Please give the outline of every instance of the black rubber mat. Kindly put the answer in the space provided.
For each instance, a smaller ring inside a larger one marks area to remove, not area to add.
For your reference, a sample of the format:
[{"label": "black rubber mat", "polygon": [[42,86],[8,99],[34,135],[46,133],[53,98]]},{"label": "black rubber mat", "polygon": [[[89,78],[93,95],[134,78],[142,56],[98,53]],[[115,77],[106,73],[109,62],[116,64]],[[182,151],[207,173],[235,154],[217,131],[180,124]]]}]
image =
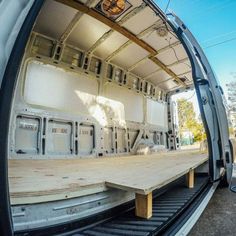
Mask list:
[{"label": "black rubber mat", "polygon": [[195,177],[195,187],[192,189],[187,188],[183,182],[179,184],[170,190],[159,196],[153,198],[153,217],[147,220],[136,217],[134,213],[134,208],[116,217],[91,226],[87,226],[87,227],[76,232],[75,231],[70,235],[77,236],[81,235],[96,236],[116,235],[118,236],[122,235],[143,236],[161,234],[162,231],[175,221],[194,200],[208,184],[208,177]]}]

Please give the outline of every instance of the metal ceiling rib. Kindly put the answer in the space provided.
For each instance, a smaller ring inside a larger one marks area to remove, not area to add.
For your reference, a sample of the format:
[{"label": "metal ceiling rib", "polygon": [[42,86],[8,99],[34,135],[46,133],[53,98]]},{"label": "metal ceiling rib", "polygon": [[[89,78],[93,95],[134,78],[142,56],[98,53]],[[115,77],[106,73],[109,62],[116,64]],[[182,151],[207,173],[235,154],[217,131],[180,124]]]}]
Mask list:
[{"label": "metal ceiling rib", "polygon": [[[128,68],[128,71],[132,71],[134,69],[138,66],[145,62],[147,60],[148,60],[150,55],[148,55],[148,56],[142,59],[136,63],[132,65],[132,66]],[[155,56],[161,53],[166,51],[167,50],[171,48],[169,47],[174,47],[179,45],[181,44],[180,41],[178,41],[174,43],[159,50],[158,50],[156,55]]]},{"label": "metal ceiling rib", "polygon": [[[145,2],[144,4],[143,2],[141,5],[135,8],[124,16],[122,19],[117,22],[120,26],[121,25],[127,21],[132,17],[142,11],[146,6]],[[93,45],[92,46],[87,52],[88,53],[93,53],[103,42],[115,32],[116,31],[112,29],[107,32],[101,37],[97,40],[95,44]]]},{"label": "metal ceiling rib", "polygon": [[[186,87],[186,84],[180,79],[178,77],[172,70],[166,67],[166,65],[157,58],[154,56],[158,53],[157,52],[154,48],[131,32],[117,23],[113,21],[102,15],[95,10],[81,3],[76,1],[62,0],[55,0],[61,3],[65,4],[79,11],[92,17],[101,22],[107,26],[108,26],[113,30],[118,32],[126,37],[132,42],[133,42],[150,53],[149,59],[159,66],[163,70],[168,74],[176,81],[183,86]],[[131,44],[128,40],[127,45]],[[123,45],[122,49],[126,47],[126,44],[125,46]]]},{"label": "metal ceiling rib", "polygon": [[155,63],[168,74],[176,81],[185,86],[186,86],[184,82],[181,80],[180,79],[176,74],[163,63],[155,57],[154,56],[150,56],[149,59],[151,60]]},{"label": "metal ceiling rib", "polygon": [[[134,42],[131,40],[129,40],[120,47],[110,55],[106,58],[106,61],[110,61],[111,60],[120,52],[132,43]],[[155,26],[156,28],[158,24],[161,20],[159,20],[152,25],[147,28],[137,35],[136,37],[140,39],[151,32],[155,30]]]},{"label": "metal ceiling rib", "polygon": [[58,2],[62,3],[75,9],[79,11],[92,17],[101,22],[112,29],[122,34],[130,40],[131,40],[141,47],[149,52],[149,53],[154,54],[156,53],[155,49],[142,40],[138,39],[135,35],[115,22],[102,15],[95,10],[81,3],[76,1],[64,0],[55,0]]},{"label": "metal ceiling rib", "polygon": [[69,36],[70,34],[76,26],[83,14],[80,12],[78,12],[74,17],[66,29],[61,36],[59,40],[59,41],[63,44]]},{"label": "metal ceiling rib", "polygon": [[[190,71],[186,71],[188,72],[185,72],[177,75],[180,77],[182,77],[192,72]],[[168,79],[162,81],[156,84],[159,85],[161,84],[172,80],[172,78],[168,78]]]},{"label": "metal ceiling rib", "polygon": [[[74,17],[69,24],[66,29],[61,36],[59,40],[62,44],[66,41],[70,34],[76,26],[78,23],[83,14],[82,12],[77,12],[77,13]],[[86,4],[87,6],[91,6],[94,2],[96,0],[87,0]]]},{"label": "metal ceiling rib", "polygon": [[55,39],[59,39],[68,26],[69,24],[77,13],[78,12],[77,10],[70,7],[50,0],[51,1],[45,1],[43,5],[34,27],[34,31]]},{"label": "metal ceiling rib", "polygon": [[163,69],[159,68],[158,69],[154,71],[142,78],[143,79],[145,80],[151,77],[157,73],[158,72],[162,70]]},{"label": "metal ceiling rib", "polygon": [[[189,58],[184,58],[180,60],[179,60],[168,65],[166,66],[171,67],[175,65],[180,64],[182,63],[185,64],[189,61]],[[189,64],[188,66],[190,67]]]}]

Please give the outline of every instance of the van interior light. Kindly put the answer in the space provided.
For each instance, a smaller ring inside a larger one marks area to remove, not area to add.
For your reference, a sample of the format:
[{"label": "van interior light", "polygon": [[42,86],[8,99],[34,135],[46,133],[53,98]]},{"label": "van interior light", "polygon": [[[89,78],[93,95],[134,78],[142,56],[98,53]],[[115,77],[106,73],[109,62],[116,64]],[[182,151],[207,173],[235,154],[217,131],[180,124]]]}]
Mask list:
[{"label": "van interior light", "polygon": [[126,4],[126,0],[103,0],[101,6],[102,10],[108,17],[113,16],[119,15],[120,14],[125,10]]}]

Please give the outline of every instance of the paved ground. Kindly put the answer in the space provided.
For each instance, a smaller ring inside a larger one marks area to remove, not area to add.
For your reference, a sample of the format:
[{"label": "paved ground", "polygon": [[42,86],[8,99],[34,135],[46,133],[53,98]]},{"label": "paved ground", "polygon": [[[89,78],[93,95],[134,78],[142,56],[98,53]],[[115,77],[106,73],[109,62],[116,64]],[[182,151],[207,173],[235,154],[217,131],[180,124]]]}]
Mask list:
[{"label": "paved ground", "polygon": [[221,188],[219,187],[214,194],[212,198],[207,207],[198,221],[188,236],[236,236],[236,193],[232,193],[226,188]]}]

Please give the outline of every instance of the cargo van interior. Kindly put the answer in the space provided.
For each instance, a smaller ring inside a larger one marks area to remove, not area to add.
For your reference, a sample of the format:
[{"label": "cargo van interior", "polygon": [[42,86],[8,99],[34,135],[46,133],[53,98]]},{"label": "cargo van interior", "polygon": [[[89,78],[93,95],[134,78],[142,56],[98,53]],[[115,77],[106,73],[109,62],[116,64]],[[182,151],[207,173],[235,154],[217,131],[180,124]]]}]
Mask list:
[{"label": "cargo van interior", "polygon": [[[200,192],[209,180],[208,173],[208,153],[197,150],[180,150],[176,105],[171,99],[172,95],[194,89],[191,64],[187,53],[177,35],[161,13],[157,13],[153,6],[142,0],[116,1],[125,3],[114,7],[110,1],[90,0],[71,1],[63,0],[58,1],[46,0],[37,18],[28,42],[19,72],[13,101],[9,139],[9,180],[13,222],[15,231],[22,232],[29,230],[33,231],[58,225],[82,221],[98,214],[100,218],[109,211],[114,215],[122,206],[123,212],[132,209],[128,214],[130,218],[150,223],[159,222],[154,230],[161,229],[161,219],[167,223],[178,213]],[[169,206],[174,193],[178,193],[171,214]],[[122,230],[113,221],[113,230],[117,227],[117,235],[122,235]],[[149,206],[143,211],[143,206],[150,203],[157,204],[158,209]],[[109,230],[101,231],[101,224],[97,230],[103,235],[110,235]],[[132,220],[125,235],[129,235],[132,224]],[[83,235],[95,235],[92,230]],[[87,230],[81,227],[81,235]],[[159,201],[166,205],[158,206]],[[155,214],[160,217],[155,221]],[[129,208],[123,208],[129,203]]]}]

